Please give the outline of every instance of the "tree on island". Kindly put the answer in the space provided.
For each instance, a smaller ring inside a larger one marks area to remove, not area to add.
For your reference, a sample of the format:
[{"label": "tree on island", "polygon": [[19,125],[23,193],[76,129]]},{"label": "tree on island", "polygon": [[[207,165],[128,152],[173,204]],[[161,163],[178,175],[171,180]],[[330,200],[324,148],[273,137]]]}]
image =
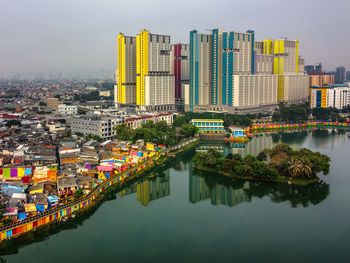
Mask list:
[{"label": "tree on island", "polygon": [[317,174],[321,172],[326,175],[328,174],[330,165],[330,158],[326,155],[304,148],[298,151],[293,150],[291,147],[285,144],[279,144],[271,149],[264,149],[257,157],[248,154],[243,158],[239,155],[229,154],[223,159],[220,153],[212,149],[206,152],[198,153],[194,156],[193,160],[196,167],[200,169],[208,169],[223,172],[230,177],[240,177],[245,176],[259,179],[276,180],[278,176],[305,179],[312,179],[317,177]]},{"label": "tree on island", "polygon": [[280,175],[287,176],[303,178],[313,178],[317,176],[317,173],[321,172],[326,175],[329,173],[330,161],[329,157],[318,152],[314,152],[308,149],[304,148],[298,151],[294,151],[291,147],[285,144],[279,144],[272,148],[269,154],[270,161],[269,165],[274,168],[278,171]]}]

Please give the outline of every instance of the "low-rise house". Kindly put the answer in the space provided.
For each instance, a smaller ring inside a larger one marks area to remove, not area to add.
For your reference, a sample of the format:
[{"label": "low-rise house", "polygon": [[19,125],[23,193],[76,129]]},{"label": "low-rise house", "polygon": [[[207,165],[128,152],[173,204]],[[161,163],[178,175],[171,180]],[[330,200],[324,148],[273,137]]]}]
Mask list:
[{"label": "low-rise house", "polygon": [[32,179],[34,184],[41,182],[51,181],[55,182],[57,178],[57,166],[55,167],[44,166],[42,167],[36,167]]},{"label": "low-rise house", "polygon": [[58,195],[61,196],[68,196],[74,194],[78,188],[78,185],[75,176],[62,176],[57,179],[57,185]]},{"label": "low-rise house", "polygon": [[68,164],[76,164],[78,163],[78,159],[80,154],[80,148],[71,149],[69,148],[64,148],[66,149],[62,149],[59,154],[60,156],[60,161],[61,165]]},{"label": "low-rise house", "polygon": [[239,127],[234,126],[230,126],[229,129],[231,133],[231,136],[234,137],[246,137],[245,132],[244,134],[244,129],[243,129]]},{"label": "low-rise house", "polygon": [[27,198],[27,203],[30,204],[35,204],[36,208],[38,212],[43,212],[49,207],[47,197],[45,194],[41,193],[36,193],[34,194],[29,194]]},{"label": "low-rise house", "polygon": [[86,175],[85,175],[79,174],[81,175],[77,175],[77,177],[76,181],[79,188],[87,190],[91,189],[94,184],[95,180],[93,177]]}]

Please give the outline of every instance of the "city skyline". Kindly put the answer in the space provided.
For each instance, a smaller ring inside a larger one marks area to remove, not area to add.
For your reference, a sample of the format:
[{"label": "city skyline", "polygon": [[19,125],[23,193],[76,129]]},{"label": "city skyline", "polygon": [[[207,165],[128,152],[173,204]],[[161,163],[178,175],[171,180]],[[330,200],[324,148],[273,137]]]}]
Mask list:
[{"label": "city skyline", "polygon": [[[315,64],[321,61],[326,70],[332,70],[341,65],[350,68],[350,55],[347,51],[345,43],[350,40],[350,36],[342,33],[346,31],[346,11],[350,6],[350,2],[338,0],[326,8],[318,1],[293,1],[293,3],[272,0],[263,2],[252,0],[247,3],[236,1],[224,1],[216,2],[214,6],[210,1],[176,2],[180,12],[174,12],[173,3],[162,1],[135,1],[131,3],[118,1],[76,1],[72,2],[64,1],[57,2],[39,0],[35,2],[0,0],[0,32],[2,39],[0,46],[0,55],[2,62],[0,66],[0,75],[11,73],[62,72],[72,71],[76,69],[96,71],[107,70],[113,75],[117,60],[116,46],[118,33],[122,32],[128,35],[134,35],[145,27],[152,33],[163,34],[170,34],[172,44],[180,42],[188,44],[191,30],[196,29],[203,32],[207,29],[220,28],[224,30],[232,30],[244,32],[248,29],[256,31],[256,40],[260,41],[266,38],[277,39],[285,36],[292,40],[297,39],[301,42],[300,53],[305,59],[305,64]],[[278,5],[284,6],[276,11]]]}]

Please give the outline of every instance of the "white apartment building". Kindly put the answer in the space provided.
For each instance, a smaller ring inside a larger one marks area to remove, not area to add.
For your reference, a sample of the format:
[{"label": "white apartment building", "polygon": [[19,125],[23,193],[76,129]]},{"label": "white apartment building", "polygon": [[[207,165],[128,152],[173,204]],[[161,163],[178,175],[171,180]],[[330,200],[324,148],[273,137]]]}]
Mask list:
[{"label": "white apartment building", "polygon": [[147,109],[152,110],[164,110],[173,109],[175,104],[175,81],[174,76],[145,76],[145,104]]},{"label": "white apartment building", "polygon": [[233,75],[233,107],[246,108],[256,108],[264,106],[275,105],[277,104],[277,93],[278,77],[275,75]]},{"label": "white apartment building", "polygon": [[350,105],[350,89],[347,85],[341,84],[338,85],[336,84],[329,85],[320,87],[312,87],[311,90],[310,107],[313,108],[320,107],[324,108],[331,107],[341,109]]},{"label": "white apartment building", "polygon": [[142,127],[140,126],[148,121],[152,121],[154,122],[165,121],[170,127],[173,123],[173,113],[163,113],[161,114],[152,114],[140,116],[133,116],[129,118],[125,118],[125,122],[127,126],[131,129],[136,129],[140,127]]},{"label": "white apartment building", "polygon": [[79,106],[75,105],[59,104],[57,110],[59,114],[64,115],[73,115],[78,114],[78,107]]},{"label": "white apartment building", "polygon": [[96,135],[104,139],[113,139],[116,133],[113,129],[114,126],[122,123],[125,121],[121,118],[115,117],[103,117],[91,114],[87,114],[86,116],[80,117],[73,117],[71,120],[71,130],[72,134],[77,133],[81,133],[85,135],[91,134]]},{"label": "white apartment building", "polygon": [[283,101],[285,101],[289,103],[299,103],[307,101],[308,96],[309,92],[309,76],[302,73],[300,74],[285,74],[283,77],[284,88],[283,97]]},{"label": "white apartment building", "polygon": [[188,84],[182,84],[182,97],[184,100],[184,107],[185,111],[188,111],[189,110],[190,100],[190,85]]},{"label": "white apartment building", "polygon": [[255,71],[256,69],[256,74],[273,74],[273,69],[274,57],[273,55],[263,54],[257,54],[256,57],[256,66]]}]

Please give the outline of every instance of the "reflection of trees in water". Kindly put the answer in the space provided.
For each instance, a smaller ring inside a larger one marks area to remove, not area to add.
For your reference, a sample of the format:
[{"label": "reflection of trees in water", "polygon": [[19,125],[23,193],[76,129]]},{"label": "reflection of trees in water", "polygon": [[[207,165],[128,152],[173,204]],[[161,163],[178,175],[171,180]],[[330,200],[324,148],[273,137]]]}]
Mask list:
[{"label": "reflection of trees in water", "polygon": [[187,152],[186,152],[167,162],[165,166],[167,168],[172,168],[177,171],[184,171],[189,163],[193,160],[192,159],[196,152],[195,149],[192,149]]},{"label": "reflection of trees in water", "polygon": [[[66,221],[58,221],[41,226],[34,231],[30,231],[20,235],[16,238],[8,240],[5,240],[0,243],[0,256],[6,255],[17,254],[19,253],[19,249],[33,243],[42,242],[49,239],[51,235],[59,233],[63,230],[67,230],[76,229],[79,225],[83,225],[83,222],[87,219],[91,217],[98,208],[104,201],[116,199],[116,189],[112,189],[111,191],[106,192],[102,202],[98,202],[93,206],[85,210],[82,210],[78,213],[76,213],[74,218],[70,218]],[[7,262],[5,261],[0,261],[1,262]]]},{"label": "reflection of trees in water", "polygon": [[326,129],[315,129],[314,131],[313,129],[311,133],[312,137],[319,138],[328,137],[329,135],[329,131]]},{"label": "reflection of trees in water", "polygon": [[344,134],[349,130],[345,129],[336,129],[335,132],[336,130],[336,134]]},{"label": "reflection of trees in water", "polygon": [[276,133],[271,134],[272,139],[274,143],[281,143],[279,142],[291,144],[297,143],[298,144],[302,144],[307,136],[308,135],[307,130],[296,130],[298,131],[287,132],[283,131]]},{"label": "reflection of trees in water", "polygon": [[89,207],[85,210],[81,210],[76,213],[74,218],[69,217],[67,221],[58,221],[41,226],[34,231],[30,231],[20,235],[16,238],[0,242],[0,262],[6,262],[1,256],[5,255],[18,254],[20,248],[24,247],[33,243],[41,242],[49,239],[51,235],[56,234],[64,230],[76,229],[79,225],[83,225],[84,221],[92,216],[99,207],[106,201],[114,200],[117,198],[116,194],[124,189],[148,180],[154,182],[159,177],[166,181],[168,165],[164,167],[156,167],[143,173],[140,177],[136,177],[127,181],[121,185],[113,185],[103,192],[101,196],[102,200],[95,203],[93,206]]},{"label": "reflection of trees in water", "polygon": [[179,160],[175,162],[174,163],[173,169],[177,171],[182,171],[183,169],[183,162]]},{"label": "reflection of trees in water", "polygon": [[245,193],[251,198],[255,197],[262,198],[267,196],[275,203],[288,202],[293,208],[301,206],[302,207],[307,207],[310,205],[316,205],[322,202],[329,196],[330,192],[328,184],[322,181],[315,183],[305,186],[298,186],[283,184],[275,184],[260,182],[251,182],[249,189],[245,189]]},{"label": "reflection of trees in water", "polygon": [[242,189],[243,188],[246,181],[242,180],[233,180],[227,177],[221,176],[216,175],[218,174],[213,173],[196,170],[194,170],[192,175],[203,177],[205,183],[210,190],[214,189],[217,185],[224,186],[228,188],[238,189]]},{"label": "reflection of trees in water", "polygon": [[272,202],[277,203],[288,202],[292,208],[301,207],[307,207],[311,205],[317,205],[326,199],[330,195],[329,185],[323,181],[311,184],[307,186],[298,186],[285,184],[261,182],[257,181],[249,181],[249,188],[244,188],[244,184],[248,181],[242,180],[233,180],[229,178],[206,172],[199,171],[195,171],[195,176],[200,176],[205,178],[205,182],[209,189],[212,189],[218,185],[222,185],[226,187],[231,187],[234,189],[244,189],[244,191],[247,196],[247,202],[251,201],[255,197],[260,198],[269,197]]},{"label": "reflection of trees in water", "polygon": [[[271,201],[276,203],[287,202],[294,208],[299,206],[306,207],[310,205],[316,205],[320,203],[328,197],[330,192],[328,184],[322,181],[305,186],[297,186],[285,184],[278,184],[254,181],[249,181],[249,189],[244,189],[249,201],[254,197],[262,198],[268,196],[271,200]],[[205,172],[195,171],[195,175],[204,177],[206,185],[211,189],[212,189],[218,185],[222,185],[226,187],[231,187],[234,189],[242,189],[244,184],[248,181],[242,180],[233,180],[229,178]]]}]

